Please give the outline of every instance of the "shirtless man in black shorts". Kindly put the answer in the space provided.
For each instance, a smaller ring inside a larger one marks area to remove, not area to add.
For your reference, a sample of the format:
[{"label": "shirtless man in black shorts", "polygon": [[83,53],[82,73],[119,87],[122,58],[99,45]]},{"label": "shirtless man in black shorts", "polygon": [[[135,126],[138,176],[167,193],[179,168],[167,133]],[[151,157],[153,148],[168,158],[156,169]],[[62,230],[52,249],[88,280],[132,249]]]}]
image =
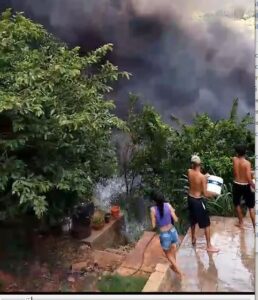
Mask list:
[{"label": "shirtless man in black shorts", "polygon": [[241,197],[244,200],[246,205],[249,210],[250,216],[255,229],[255,213],[254,209],[255,205],[255,193],[251,191],[251,188],[255,189],[255,184],[253,183],[252,176],[251,163],[245,158],[246,150],[246,146],[242,145],[235,146],[236,153],[237,155],[233,159],[234,182],[233,185],[233,201],[239,221],[237,225],[238,227],[243,228],[243,216],[242,211],[240,205]]},{"label": "shirtless man in black shorts", "polygon": [[209,215],[202,197],[213,197],[214,194],[207,192],[207,180],[208,174],[204,176],[201,172],[201,161],[198,156],[194,155],[191,160],[192,168],[188,170],[189,189],[188,196],[188,205],[190,216],[191,229],[192,237],[192,243],[195,247],[196,240],[195,231],[196,225],[198,222],[199,228],[204,229],[206,239],[207,243],[207,252],[217,252],[220,250],[212,246],[210,239],[211,234],[210,231],[210,220]]}]

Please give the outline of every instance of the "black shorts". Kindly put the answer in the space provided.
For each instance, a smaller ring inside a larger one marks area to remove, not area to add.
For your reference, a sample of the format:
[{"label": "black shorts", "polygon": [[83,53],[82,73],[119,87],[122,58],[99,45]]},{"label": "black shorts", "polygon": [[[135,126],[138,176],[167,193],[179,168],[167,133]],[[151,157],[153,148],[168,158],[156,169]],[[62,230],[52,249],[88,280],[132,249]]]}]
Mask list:
[{"label": "black shorts", "polygon": [[209,226],[210,226],[210,221],[209,214],[208,212],[205,204],[203,198],[195,198],[188,195],[188,202],[189,214],[191,226],[192,226],[198,223],[199,227],[201,228],[205,228]]},{"label": "black shorts", "polygon": [[255,193],[251,191],[251,187],[248,183],[248,185],[243,185],[235,183],[233,183],[233,200],[234,206],[239,206],[241,202],[241,199],[242,197],[245,202],[245,203],[248,208],[254,208],[255,204]]}]

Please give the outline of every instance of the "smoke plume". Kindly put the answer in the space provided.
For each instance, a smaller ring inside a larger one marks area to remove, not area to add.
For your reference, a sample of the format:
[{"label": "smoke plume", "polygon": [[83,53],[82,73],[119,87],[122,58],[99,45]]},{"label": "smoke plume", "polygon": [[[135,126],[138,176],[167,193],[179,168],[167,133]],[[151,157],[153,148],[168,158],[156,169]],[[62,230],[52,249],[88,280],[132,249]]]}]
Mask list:
[{"label": "smoke plume", "polygon": [[43,24],[49,30],[71,46],[79,45],[84,52],[100,46],[105,43],[113,43],[115,47],[110,59],[122,69],[133,73],[133,78],[128,82],[123,81],[116,87],[117,110],[120,117],[125,115],[127,104],[127,96],[130,91],[142,97],[143,102],[153,104],[167,121],[172,113],[186,121],[190,121],[195,113],[206,112],[217,118],[225,117],[229,112],[234,97],[238,97],[240,101],[240,109],[242,114],[254,111],[254,9],[252,0],[197,0],[92,0],[5,0],[0,2],[0,10],[10,7],[18,11],[24,11],[26,16]]}]

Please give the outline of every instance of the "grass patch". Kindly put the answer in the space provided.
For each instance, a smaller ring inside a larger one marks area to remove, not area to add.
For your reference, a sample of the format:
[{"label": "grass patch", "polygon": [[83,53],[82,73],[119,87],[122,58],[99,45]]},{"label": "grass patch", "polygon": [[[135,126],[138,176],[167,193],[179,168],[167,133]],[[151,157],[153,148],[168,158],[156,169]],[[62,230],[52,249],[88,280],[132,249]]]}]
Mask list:
[{"label": "grass patch", "polygon": [[4,292],[5,285],[3,281],[1,279],[0,281],[0,293]]},{"label": "grass patch", "polygon": [[118,275],[108,275],[108,276],[101,277],[103,278],[98,282],[98,288],[100,292],[108,293],[133,292],[141,292],[145,285],[147,281],[147,278],[141,277],[131,277],[129,276],[125,277]]}]

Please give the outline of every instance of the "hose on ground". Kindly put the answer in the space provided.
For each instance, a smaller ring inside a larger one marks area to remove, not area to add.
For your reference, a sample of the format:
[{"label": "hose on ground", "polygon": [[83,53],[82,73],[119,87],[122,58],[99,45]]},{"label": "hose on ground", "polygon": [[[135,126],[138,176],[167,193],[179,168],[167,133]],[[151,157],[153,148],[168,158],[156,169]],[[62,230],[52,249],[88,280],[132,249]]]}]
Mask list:
[{"label": "hose on ground", "polygon": [[145,257],[145,253],[148,247],[152,241],[156,236],[158,234],[154,234],[153,236],[148,242],[144,248],[143,254],[142,257],[140,266],[131,274],[128,276],[133,276],[137,273],[139,272],[143,265]]}]

